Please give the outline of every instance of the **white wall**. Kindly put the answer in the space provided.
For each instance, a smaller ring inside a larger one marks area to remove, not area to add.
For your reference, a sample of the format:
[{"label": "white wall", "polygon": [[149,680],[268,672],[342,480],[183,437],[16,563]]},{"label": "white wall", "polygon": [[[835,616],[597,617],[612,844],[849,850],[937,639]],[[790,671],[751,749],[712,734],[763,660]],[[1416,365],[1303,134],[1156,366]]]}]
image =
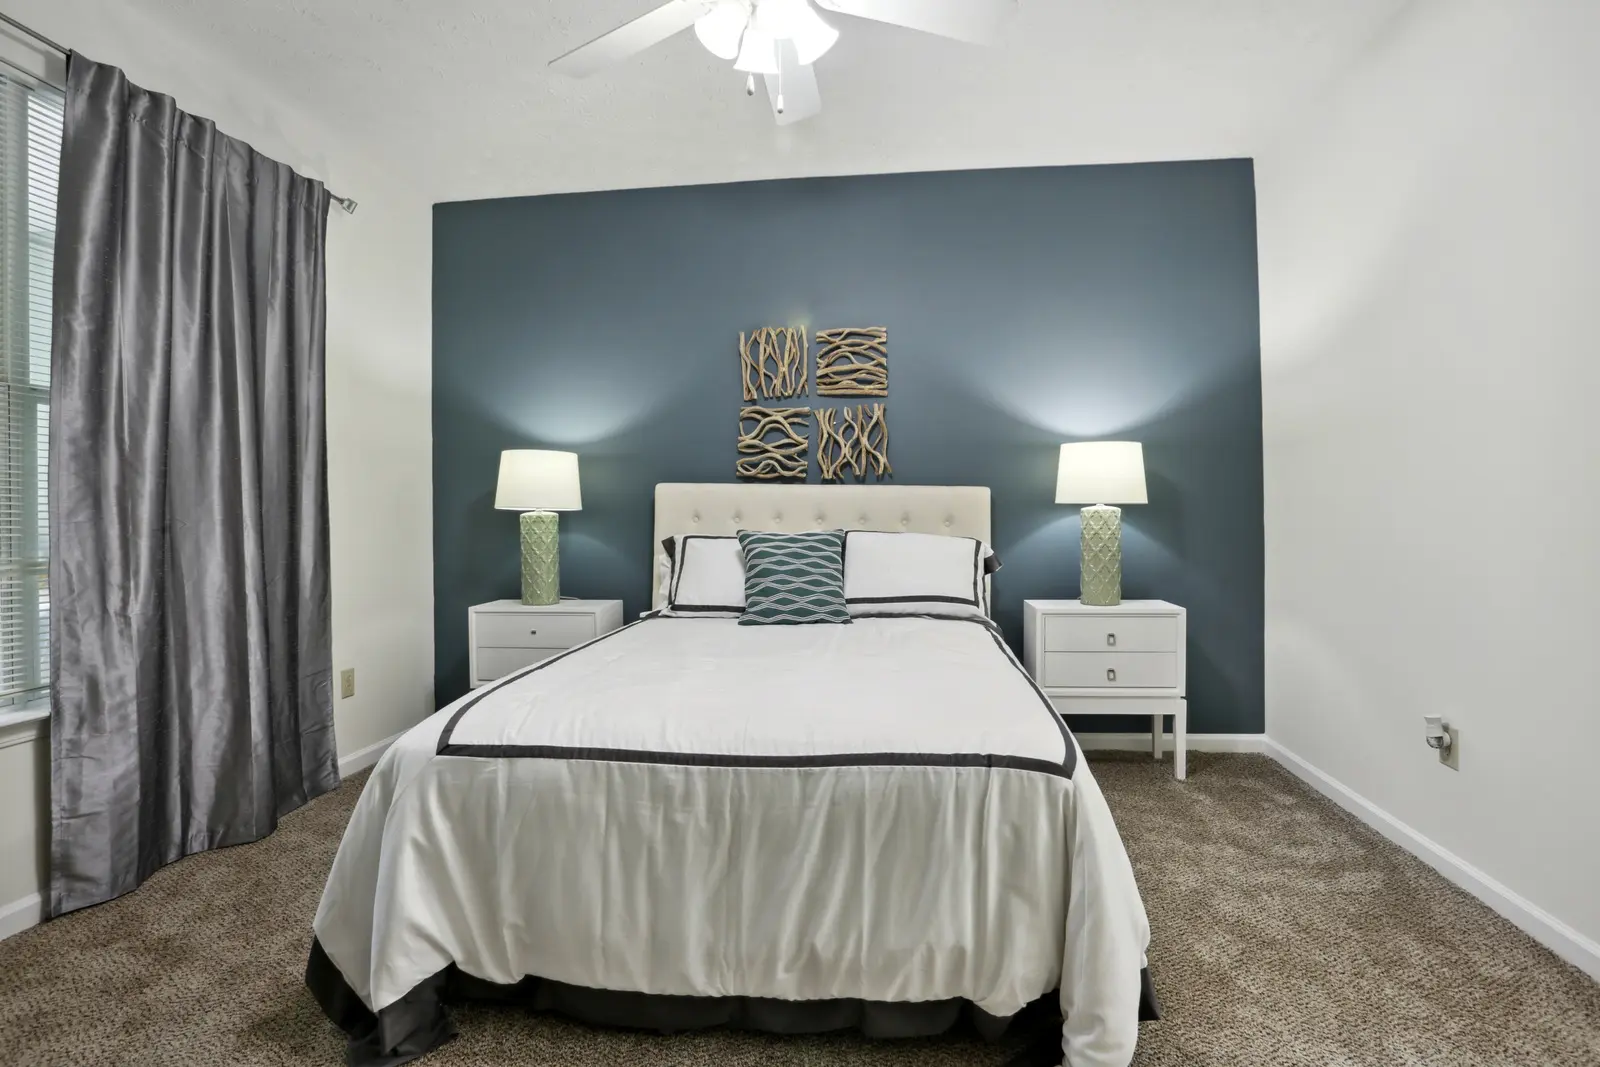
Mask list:
[{"label": "white wall", "polygon": [[[182,108],[216,120],[220,128],[361,203],[355,216],[334,209],[329,220],[327,376],[335,668],[357,668],[357,696],[334,702],[339,752],[347,759],[432,712],[431,451],[431,205],[401,175],[352,153],[333,121],[289,107],[274,92],[185,38],[182,29],[98,0],[8,0],[7,13],[90,58],[122,67],[137,84],[174,95]],[[0,747],[0,937],[18,926],[6,907],[39,891],[44,875],[46,741]]]},{"label": "white wall", "polygon": [[[1600,955],[1600,499],[1600,125],[1600,5],[1562,0],[1421,0],[1257,158],[1264,394],[1268,738],[1525,900],[1524,924],[1594,971]],[[1439,712],[1461,728],[1460,771],[1445,769],[1422,741],[1422,714]]]}]

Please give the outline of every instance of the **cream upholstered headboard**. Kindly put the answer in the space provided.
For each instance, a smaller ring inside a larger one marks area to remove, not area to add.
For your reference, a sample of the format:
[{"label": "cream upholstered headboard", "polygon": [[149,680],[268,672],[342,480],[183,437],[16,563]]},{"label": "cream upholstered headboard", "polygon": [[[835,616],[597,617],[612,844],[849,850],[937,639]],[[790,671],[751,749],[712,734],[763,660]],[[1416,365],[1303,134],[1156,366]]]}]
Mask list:
[{"label": "cream upholstered headboard", "polygon": [[694,533],[727,535],[742,529],[793,532],[821,529],[856,529],[918,532],[973,537],[991,543],[990,491],[987,487],[951,486],[700,483],[663,483],[656,485],[654,535],[651,571],[653,607],[660,607],[658,578],[664,554],[661,543],[666,537]]}]

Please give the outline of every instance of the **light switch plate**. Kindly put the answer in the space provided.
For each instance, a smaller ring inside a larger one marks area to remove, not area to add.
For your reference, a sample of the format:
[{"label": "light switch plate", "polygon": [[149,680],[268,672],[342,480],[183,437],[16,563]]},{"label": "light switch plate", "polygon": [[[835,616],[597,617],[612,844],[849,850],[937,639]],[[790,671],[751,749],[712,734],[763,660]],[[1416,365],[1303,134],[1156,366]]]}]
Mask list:
[{"label": "light switch plate", "polygon": [[341,699],[350,698],[355,695],[355,668],[350,668],[342,671],[340,676],[341,682]]}]

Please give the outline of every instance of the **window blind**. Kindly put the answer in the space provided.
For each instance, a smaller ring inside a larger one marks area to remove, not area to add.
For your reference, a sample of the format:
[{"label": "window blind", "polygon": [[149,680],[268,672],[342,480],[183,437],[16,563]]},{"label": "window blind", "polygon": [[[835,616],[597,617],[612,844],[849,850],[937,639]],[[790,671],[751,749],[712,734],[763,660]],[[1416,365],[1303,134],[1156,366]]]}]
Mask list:
[{"label": "window blind", "polygon": [[57,190],[63,123],[63,100],[58,91],[0,73],[0,706],[24,702],[42,695],[49,680],[48,487],[49,396],[52,324],[52,282]]}]

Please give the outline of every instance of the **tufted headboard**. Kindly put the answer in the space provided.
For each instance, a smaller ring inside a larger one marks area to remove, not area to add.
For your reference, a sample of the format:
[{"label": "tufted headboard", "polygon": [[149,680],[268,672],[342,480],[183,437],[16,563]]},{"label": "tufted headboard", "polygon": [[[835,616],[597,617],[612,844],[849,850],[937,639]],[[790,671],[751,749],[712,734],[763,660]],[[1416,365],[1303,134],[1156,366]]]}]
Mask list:
[{"label": "tufted headboard", "polygon": [[973,537],[991,543],[990,491],[987,487],[953,486],[700,483],[663,483],[656,485],[654,535],[651,570],[652,607],[660,607],[657,578],[664,554],[660,542],[667,537],[690,533],[733,534],[742,529],[788,532],[835,528],[919,532]]}]

